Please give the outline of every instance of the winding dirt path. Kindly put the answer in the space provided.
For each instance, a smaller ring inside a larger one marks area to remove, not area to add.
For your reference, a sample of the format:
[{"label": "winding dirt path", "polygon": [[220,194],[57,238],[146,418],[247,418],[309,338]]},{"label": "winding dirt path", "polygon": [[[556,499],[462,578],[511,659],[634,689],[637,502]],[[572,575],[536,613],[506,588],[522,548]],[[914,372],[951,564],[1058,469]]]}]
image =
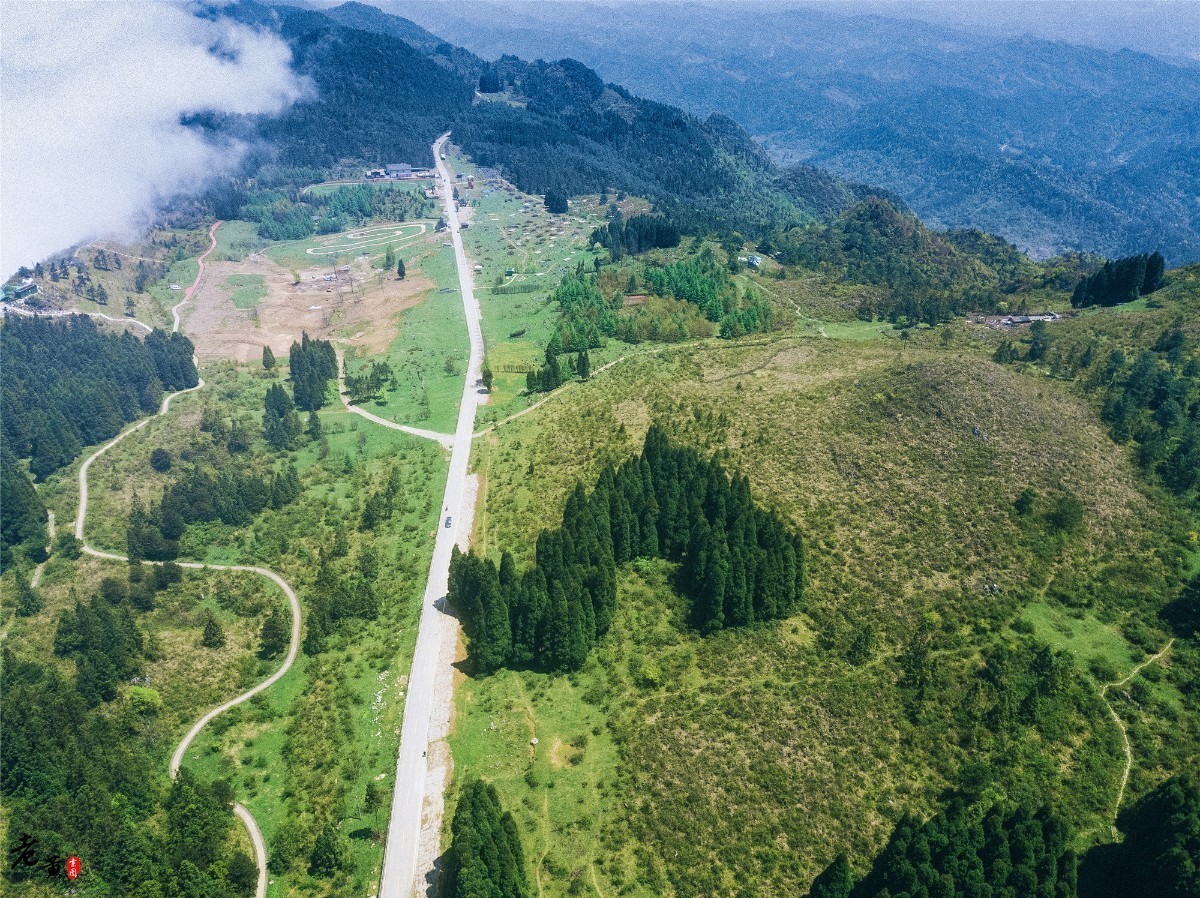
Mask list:
[{"label": "winding dirt path", "polygon": [[[274,684],[290,670],[298,654],[301,639],[302,611],[294,590],[280,575],[265,568],[243,565],[222,565],[193,562],[177,562],[180,567],[197,570],[217,570],[253,573],[269,580],[281,589],[288,600],[291,612],[291,637],[287,653],[280,667],[270,676],[249,690],[208,711],[194,724],[178,745],[171,759],[169,770],[172,780],[177,776],[185,753],[204,726],[219,715],[259,694]],[[88,501],[88,472],[93,462],[127,437],[145,426],[153,418],[145,418],[126,429],[94,452],[81,465],[79,473],[79,505],[74,530],[83,552],[101,559],[128,562],[127,556],[95,549],[86,542],[85,530]],[[234,801],[233,810],[246,827],[254,849],[258,875],[255,898],[266,898],[268,879],[266,848],[261,830],[250,811],[240,803]],[[204,259],[216,246],[215,233],[221,222],[217,221],[210,231],[211,247],[199,258],[199,269],[196,279],[186,292],[183,300],[172,309],[174,332],[179,330],[179,308],[189,299],[201,280],[204,270]],[[195,386],[165,396],[157,416],[167,415],[172,400],[179,395],[200,390],[206,385],[202,377]],[[159,565],[163,562],[141,561],[148,565]]]},{"label": "winding dirt path", "polygon": [[194,292],[198,287],[204,273],[205,258],[216,248],[217,243],[215,233],[223,222],[219,220],[214,223],[209,232],[210,246],[198,259],[198,273],[192,284],[186,288],[183,299],[172,308],[173,324],[172,328],[173,332],[179,332],[181,323],[179,311],[182,306],[189,301]]},{"label": "winding dirt path", "polygon": [[28,317],[65,317],[75,315],[83,315],[102,319],[117,324],[128,324],[142,328],[148,333],[152,331],[152,327],[137,319],[128,317],[118,318],[103,313],[74,310],[32,310],[10,305],[3,305],[3,314],[16,314]]},{"label": "winding dirt path", "polygon": [[1114,839],[1119,837],[1115,822],[1121,806],[1133,763],[1132,747],[1128,735],[1127,728],[1107,698],[1107,693],[1110,688],[1123,686],[1129,682],[1146,667],[1158,661],[1169,652],[1175,640],[1171,638],[1157,654],[1149,657],[1133,668],[1127,676],[1120,680],[1102,685],[1099,694],[1110,715],[1120,730],[1125,758],[1125,764],[1113,810],[1113,821],[1111,828]]},{"label": "winding dirt path", "polygon": [[[490,433],[498,428],[535,410],[551,400],[560,396],[570,388],[582,382],[575,380],[571,380],[552,391],[543,398],[529,406],[474,433],[474,437],[481,437]],[[589,379],[596,376],[629,358],[629,355],[624,355],[601,366],[591,373]],[[638,354],[645,355],[652,354],[658,350],[650,350],[650,351]]]},{"label": "winding dirt path", "polygon": [[[52,550],[53,544],[56,537],[56,520],[54,511],[48,510],[48,543],[46,548],[47,558]],[[47,562],[42,560],[37,566],[32,576],[30,584],[31,588],[37,588],[40,584],[44,569]]]},{"label": "winding dirt path", "polygon": [[436,441],[446,449],[453,449],[454,435],[441,433],[424,429],[416,428],[390,421],[375,415],[358,406],[351,403],[345,387],[345,362],[343,353],[339,348],[337,352],[338,368],[338,391],[340,399],[347,410],[379,425],[425,439]]}]

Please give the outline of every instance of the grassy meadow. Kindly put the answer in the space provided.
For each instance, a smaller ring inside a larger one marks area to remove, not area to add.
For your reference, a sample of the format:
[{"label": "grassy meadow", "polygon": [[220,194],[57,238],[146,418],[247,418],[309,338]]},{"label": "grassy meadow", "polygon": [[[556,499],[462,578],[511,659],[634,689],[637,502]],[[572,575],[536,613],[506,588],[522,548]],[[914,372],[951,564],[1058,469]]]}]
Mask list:
[{"label": "grassy meadow", "polygon": [[[344,552],[354,563],[369,550],[379,567],[375,582],[382,601],[377,621],[349,621],[315,658],[303,653],[289,673],[266,693],[214,721],[195,742],[183,762],[205,776],[228,778],[260,824],[274,856],[285,842],[303,856],[311,847],[311,827],[332,819],[346,838],[348,868],[332,880],[310,877],[301,863],[273,873],[270,896],[363,893],[378,875],[386,815],[364,806],[368,781],[378,780],[391,790],[403,705],[403,688],[415,641],[419,599],[423,591],[446,473],[444,452],[436,444],[368,423],[337,404],[321,410],[322,440],[304,440],[292,455],[305,490],[296,502],[279,510],[266,510],[244,528],[212,523],[191,525],[181,544],[181,558],[221,564],[257,564],[276,570],[295,587],[306,605],[319,552]],[[169,416],[156,418],[92,465],[88,539],[96,546],[122,552],[129,505],[135,497],[155,498],[173,474],[157,474],[148,464],[150,450],[162,446],[176,458],[197,451],[212,451],[200,420],[215,411],[227,421],[242,420],[256,433],[254,452],[266,451],[257,434],[263,393],[269,383],[286,379],[286,368],[270,371],[227,364],[205,369],[205,390],[178,398]],[[372,533],[358,528],[364,500],[394,468],[399,474],[401,505],[388,526]],[[264,606],[246,622],[247,640],[255,650]],[[224,575],[267,590],[272,602],[284,599],[254,575]],[[262,677],[274,664],[258,663],[242,688]],[[200,708],[219,702],[220,692],[214,689]]]}]

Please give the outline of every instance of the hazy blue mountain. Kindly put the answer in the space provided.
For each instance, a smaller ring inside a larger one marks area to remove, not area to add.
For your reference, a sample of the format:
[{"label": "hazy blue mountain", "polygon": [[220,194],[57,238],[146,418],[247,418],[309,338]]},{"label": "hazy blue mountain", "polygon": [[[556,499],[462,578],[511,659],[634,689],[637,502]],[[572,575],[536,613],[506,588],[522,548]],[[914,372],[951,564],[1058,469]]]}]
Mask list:
[{"label": "hazy blue mountain", "polygon": [[896,192],[933,227],[978,227],[1004,236],[1038,256],[1071,249],[1102,251],[1110,257],[1160,248],[1172,264],[1200,258],[1200,67],[1175,65],[1128,49],[1116,52],[1040,39],[975,33],[924,22],[801,8],[775,10],[743,4],[703,8],[689,4],[479,3],[381,2],[487,59],[511,52],[529,58],[572,56],[642,95],[681,106],[697,115],[721,112],[738,121],[780,160],[809,162],[852,180],[881,185]]}]

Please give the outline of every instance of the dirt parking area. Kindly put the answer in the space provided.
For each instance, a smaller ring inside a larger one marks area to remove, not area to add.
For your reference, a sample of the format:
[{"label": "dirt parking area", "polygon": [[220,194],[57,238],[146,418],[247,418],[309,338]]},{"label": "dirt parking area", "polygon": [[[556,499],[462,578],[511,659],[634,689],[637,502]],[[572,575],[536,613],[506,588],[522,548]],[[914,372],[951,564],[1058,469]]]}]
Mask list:
[{"label": "dirt parking area", "polygon": [[[435,284],[412,266],[406,280],[397,280],[394,272],[375,269],[366,257],[336,267],[315,257],[313,265],[292,270],[282,266],[258,252],[239,262],[220,261],[207,263],[204,279],[193,297],[192,309],[184,308],[183,330],[194,343],[200,360],[234,360],[245,363],[261,358],[263,346],[270,346],[275,356],[287,355],[292,342],[299,340],[303,331],[315,338],[344,339],[345,344],[372,354],[384,351],[395,337],[399,313],[420,303]],[[252,308],[238,309],[231,298],[246,276],[258,276],[266,292]]]}]

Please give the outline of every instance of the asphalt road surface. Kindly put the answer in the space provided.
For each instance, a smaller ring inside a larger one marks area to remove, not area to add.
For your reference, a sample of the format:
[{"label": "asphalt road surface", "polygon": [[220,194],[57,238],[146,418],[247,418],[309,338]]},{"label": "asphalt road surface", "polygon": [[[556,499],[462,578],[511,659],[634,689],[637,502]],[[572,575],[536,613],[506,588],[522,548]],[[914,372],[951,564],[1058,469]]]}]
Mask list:
[{"label": "asphalt road surface", "polygon": [[[450,468],[421,615],[418,636],[409,680],[379,898],[410,898],[418,893],[418,860],[427,769],[426,753],[430,740],[430,721],[434,708],[435,684],[439,677],[449,677],[453,671],[439,669],[440,639],[454,630],[443,619],[452,546],[470,534],[474,507],[463,507],[476,410],[479,400],[483,345],[480,308],[473,294],[473,271],[464,251],[453,195],[453,178],[439,154],[449,135],[444,135],[432,146],[439,176],[438,185],[454,251],[470,341],[470,356],[451,457]],[[444,526],[448,517],[452,526]]]}]

